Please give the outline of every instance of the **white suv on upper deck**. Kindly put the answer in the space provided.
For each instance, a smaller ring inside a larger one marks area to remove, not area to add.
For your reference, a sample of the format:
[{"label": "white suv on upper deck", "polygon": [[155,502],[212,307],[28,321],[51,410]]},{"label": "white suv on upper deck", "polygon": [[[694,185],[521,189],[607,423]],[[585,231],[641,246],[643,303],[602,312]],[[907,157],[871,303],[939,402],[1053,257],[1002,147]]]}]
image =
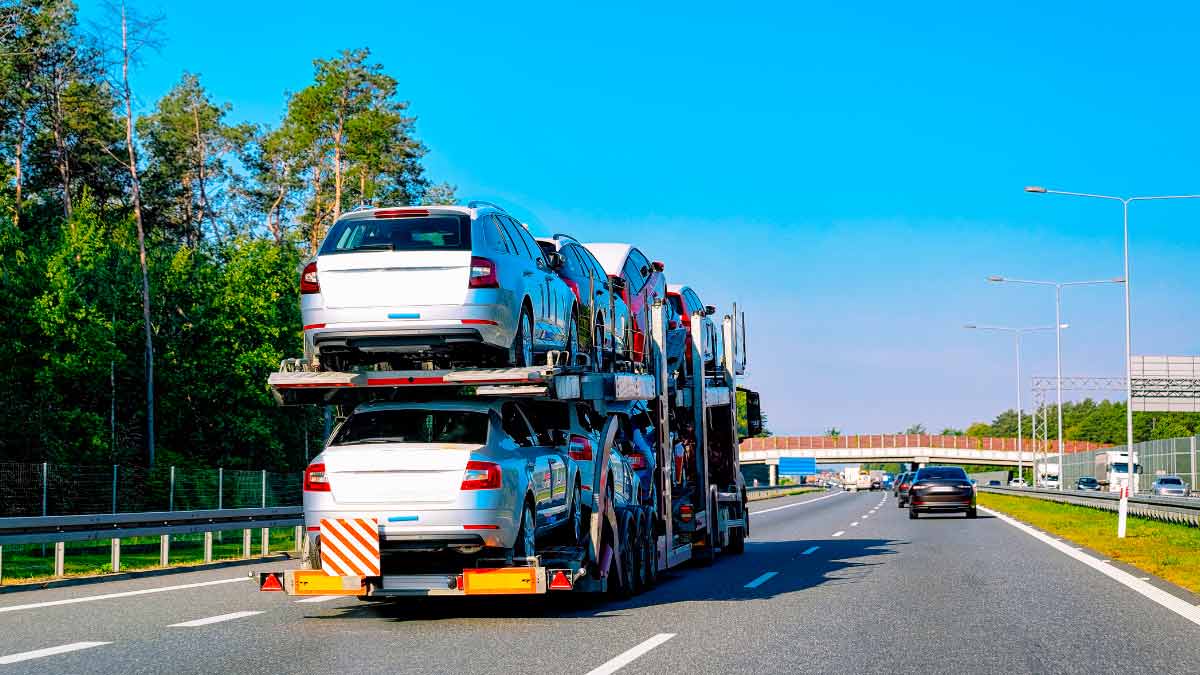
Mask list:
[{"label": "white suv on upper deck", "polygon": [[483,365],[534,365],[535,354],[553,350],[577,351],[575,295],[546,261],[541,248],[525,227],[496,206],[472,201],[468,206],[441,206],[370,209],[344,214],[330,229],[313,260],[301,272],[301,305],[306,359],[317,358],[324,370],[340,370],[381,363],[393,369],[403,369],[431,362],[440,367]]}]

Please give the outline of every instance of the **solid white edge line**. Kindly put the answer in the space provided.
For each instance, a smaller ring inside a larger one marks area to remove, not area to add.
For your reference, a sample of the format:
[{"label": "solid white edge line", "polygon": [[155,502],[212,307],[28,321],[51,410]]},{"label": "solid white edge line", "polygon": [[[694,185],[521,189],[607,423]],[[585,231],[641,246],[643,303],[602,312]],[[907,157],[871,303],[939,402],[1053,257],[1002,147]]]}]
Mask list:
[{"label": "solid white edge line", "polygon": [[585,675],[610,675],[660,645],[675,637],[675,633],[661,633],[654,636],[590,671]]},{"label": "solid white edge line", "polygon": [[1006,515],[982,506],[978,508],[1093,569],[1192,622],[1200,626],[1200,607],[1195,606],[1132,575],[1080,551]]},{"label": "solid white edge line", "polygon": [[203,582],[114,593],[27,604],[0,607],[0,613],[93,601],[142,595],[169,591],[203,587],[249,580],[248,576]]},{"label": "solid white edge line", "polygon": [[7,665],[43,657],[76,651],[111,644],[111,642],[77,642],[58,646],[3,656],[0,656],[0,665]]},{"label": "solid white edge line", "polygon": [[843,531],[837,531],[830,536],[835,537],[839,537],[846,533]]},{"label": "solid white edge line", "polygon": [[184,628],[197,627],[228,621],[251,616],[262,614],[264,611],[241,611],[231,613],[168,625],[168,627]]},{"label": "solid white edge line", "polygon": [[827,499],[840,494],[846,494],[843,492],[835,492],[830,494],[814,499],[761,510],[757,511],[750,511],[750,515],[754,515],[771,512],[811,503]]},{"label": "solid white edge line", "polygon": [[779,573],[771,571],[763,574],[746,584],[744,587],[750,589],[756,588],[775,576]]},{"label": "solid white edge line", "polygon": [[294,601],[298,604],[307,603],[320,603],[336,599],[343,596],[330,595],[328,596],[317,596]]},{"label": "solid white edge line", "polygon": [[820,548],[819,546],[813,546],[803,551],[801,555],[809,555],[811,554]]}]

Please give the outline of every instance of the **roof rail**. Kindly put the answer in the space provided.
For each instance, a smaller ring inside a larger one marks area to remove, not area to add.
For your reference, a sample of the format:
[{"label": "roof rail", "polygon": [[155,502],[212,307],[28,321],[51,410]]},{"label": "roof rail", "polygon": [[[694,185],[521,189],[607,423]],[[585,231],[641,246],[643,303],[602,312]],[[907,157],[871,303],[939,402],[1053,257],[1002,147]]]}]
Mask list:
[{"label": "roof rail", "polygon": [[472,200],[467,203],[468,208],[477,208],[481,206],[485,206],[493,208],[507,214],[507,211],[501,207],[491,202],[480,200]]}]

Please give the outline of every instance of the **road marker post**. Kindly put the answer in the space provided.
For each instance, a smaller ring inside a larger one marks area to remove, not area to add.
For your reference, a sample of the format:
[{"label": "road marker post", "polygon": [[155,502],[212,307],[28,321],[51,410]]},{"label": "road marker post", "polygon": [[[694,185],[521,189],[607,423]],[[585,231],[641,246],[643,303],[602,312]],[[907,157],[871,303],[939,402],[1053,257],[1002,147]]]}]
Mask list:
[{"label": "road marker post", "polygon": [[1121,493],[1118,511],[1118,525],[1117,534],[1118,538],[1126,538],[1126,528],[1128,508],[1128,495],[1129,489],[1127,485],[1121,489]]}]

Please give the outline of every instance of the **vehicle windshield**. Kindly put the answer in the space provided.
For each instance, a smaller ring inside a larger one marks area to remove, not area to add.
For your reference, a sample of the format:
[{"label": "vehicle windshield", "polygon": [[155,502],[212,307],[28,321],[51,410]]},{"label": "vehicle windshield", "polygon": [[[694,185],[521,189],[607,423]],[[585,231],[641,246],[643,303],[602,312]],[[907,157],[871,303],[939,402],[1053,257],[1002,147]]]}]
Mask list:
[{"label": "vehicle windshield", "polygon": [[330,445],[335,446],[374,443],[438,443],[483,445],[487,441],[489,417],[487,413],[475,411],[398,409],[369,411],[354,414],[342,425]]},{"label": "vehicle windshield", "polygon": [[1094,484],[1098,483],[1097,479],[1089,477],[1080,478],[1078,482],[1082,484]]},{"label": "vehicle windshield", "polygon": [[[1111,466],[1111,470],[1117,473],[1127,473],[1129,470],[1129,466],[1127,462],[1114,462]],[[1135,471],[1137,467],[1135,464]]]},{"label": "vehicle windshield", "polygon": [[1166,485],[1175,486],[1182,485],[1182,481],[1178,478],[1171,477],[1169,478],[1162,478],[1158,480],[1161,485]]},{"label": "vehicle windshield", "polygon": [[371,218],[344,220],[335,224],[322,245],[318,255],[326,255],[359,251],[381,251],[471,250],[469,216],[457,214],[446,214],[420,217],[376,219]]},{"label": "vehicle windshield", "polygon": [[920,469],[916,475],[917,480],[944,479],[957,479],[966,480],[967,477],[964,470],[957,467],[932,467]]}]

